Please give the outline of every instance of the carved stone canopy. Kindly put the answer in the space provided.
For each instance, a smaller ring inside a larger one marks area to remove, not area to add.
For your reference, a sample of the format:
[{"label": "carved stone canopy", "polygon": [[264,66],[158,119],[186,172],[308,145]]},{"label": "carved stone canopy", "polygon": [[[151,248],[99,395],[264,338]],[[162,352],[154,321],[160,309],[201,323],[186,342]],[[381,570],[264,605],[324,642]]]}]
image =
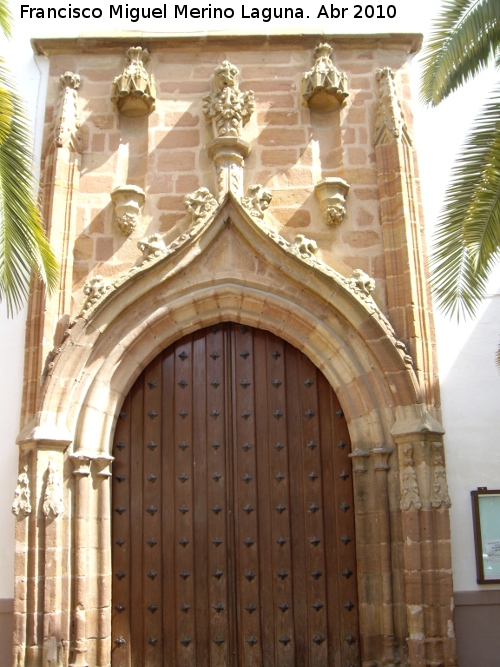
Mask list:
[{"label": "carved stone canopy", "polygon": [[340,223],[346,214],[346,197],[350,187],[348,183],[341,178],[333,177],[328,177],[318,182],[314,187],[315,194],[319,201],[326,222],[330,225],[336,225]]},{"label": "carved stone canopy", "polygon": [[312,109],[322,111],[337,110],[348,96],[347,85],[347,75],[338,71],[333,64],[331,59],[332,47],[326,43],[321,43],[314,50],[315,63],[310,71],[303,74],[302,85],[302,94],[308,105]]},{"label": "carved stone canopy", "polygon": [[111,198],[114,203],[117,223],[121,231],[125,236],[129,236],[133,232],[137,225],[140,209],[144,203],[145,199],[145,193],[140,187],[132,185],[125,185],[116,187],[111,193]]},{"label": "carved stone canopy", "polygon": [[153,76],[148,74],[144,66],[150,59],[148,50],[138,47],[131,47],[126,52],[129,62],[122,73],[113,80],[111,99],[117,110],[126,117],[141,117],[149,114],[155,109],[156,93],[155,85]]}]

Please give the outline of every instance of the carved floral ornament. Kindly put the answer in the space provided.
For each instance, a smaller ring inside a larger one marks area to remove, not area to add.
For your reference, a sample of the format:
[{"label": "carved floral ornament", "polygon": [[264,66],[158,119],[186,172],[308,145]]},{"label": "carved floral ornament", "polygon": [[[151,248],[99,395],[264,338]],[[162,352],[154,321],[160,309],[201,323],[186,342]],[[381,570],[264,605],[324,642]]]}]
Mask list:
[{"label": "carved floral ornament", "polygon": [[321,43],[315,48],[314,53],[315,62],[311,70],[303,74],[302,83],[302,94],[308,105],[311,109],[325,111],[338,109],[349,95],[347,88],[347,75],[338,71],[333,64],[331,57],[333,50],[329,44],[325,43]]},{"label": "carved floral ornament", "polygon": [[140,47],[131,47],[126,52],[129,62],[121,74],[116,77],[112,84],[111,100],[118,112],[127,117],[141,117],[149,114],[155,109],[156,91],[154,77],[148,74],[144,65],[150,61],[149,51]]},{"label": "carved floral ornament", "polygon": [[203,98],[203,111],[207,120],[212,120],[215,137],[239,137],[243,126],[247,123],[255,108],[253,90],[244,93],[239,90],[239,70],[228,61],[223,61],[216,69],[214,73],[214,92],[207,95]]},{"label": "carved floral ornament", "polygon": [[22,515],[27,516],[31,513],[30,494],[30,490],[28,472],[28,466],[25,465],[18,477],[12,507],[12,513],[16,516]]}]

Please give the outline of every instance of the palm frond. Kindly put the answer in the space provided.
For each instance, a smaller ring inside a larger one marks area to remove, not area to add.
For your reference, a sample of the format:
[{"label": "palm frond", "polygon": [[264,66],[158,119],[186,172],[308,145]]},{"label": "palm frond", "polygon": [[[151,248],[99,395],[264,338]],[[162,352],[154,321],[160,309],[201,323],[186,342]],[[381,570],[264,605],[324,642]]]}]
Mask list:
[{"label": "palm frond", "polygon": [[33,268],[51,291],[56,288],[58,280],[58,268],[56,260],[46,238],[36,200],[34,180],[32,173],[32,157],[27,119],[20,98],[14,93],[4,64],[0,61],[0,88],[10,91],[12,103],[12,115],[9,132],[0,148],[0,299],[5,299],[8,315],[19,309],[27,298],[31,272]]},{"label": "palm frond", "polygon": [[6,0],[0,0],[0,28],[6,37],[10,38],[12,34],[12,16]]},{"label": "palm frond", "polygon": [[483,69],[497,56],[500,45],[500,0],[450,0],[443,5],[442,11],[435,22],[436,30],[431,36],[423,53],[422,62],[423,70],[420,95],[422,103],[435,106],[452,92],[472,78]]},{"label": "palm frond", "polygon": [[447,189],[443,210],[437,225],[431,259],[431,279],[434,293],[438,303],[446,313],[455,314],[459,317],[474,314],[476,308],[484,297],[487,281],[494,264],[500,256],[500,85],[481,113],[477,126],[467,139],[452,171],[451,181]]}]

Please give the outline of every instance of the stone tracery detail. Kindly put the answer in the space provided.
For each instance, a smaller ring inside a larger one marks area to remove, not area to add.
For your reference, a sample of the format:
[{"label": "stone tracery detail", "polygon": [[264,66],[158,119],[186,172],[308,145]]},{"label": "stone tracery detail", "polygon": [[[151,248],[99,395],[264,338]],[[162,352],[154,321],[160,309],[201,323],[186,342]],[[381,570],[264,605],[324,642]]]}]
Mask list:
[{"label": "stone tracery detail", "polygon": [[403,136],[411,143],[401,104],[396,91],[395,82],[395,74],[391,68],[387,67],[378,70],[376,75],[379,87],[379,96],[375,124],[373,142],[375,146]]},{"label": "stone tracery detail", "polygon": [[129,117],[138,117],[150,114],[155,108],[156,90],[153,76],[148,74],[144,66],[150,59],[149,52],[141,47],[131,47],[126,52],[129,62],[121,74],[116,77],[112,84],[111,100],[118,111],[123,115]]},{"label": "stone tracery detail", "polygon": [[338,108],[348,96],[347,87],[347,75],[338,71],[333,64],[331,57],[333,49],[328,43],[321,43],[314,50],[314,54],[315,62],[311,70],[303,74],[302,83],[302,92],[303,96],[310,108],[321,110],[333,110]]},{"label": "stone tracery detail", "polygon": [[438,442],[432,442],[433,466],[433,479],[431,495],[431,503],[433,508],[439,508],[443,506],[447,508],[451,508],[451,500],[449,495],[444,464],[444,448],[442,443]]},{"label": "stone tracery detail", "polygon": [[413,447],[409,442],[402,445],[403,462],[402,462],[400,475],[401,481],[401,510],[417,509],[421,509],[422,505],[420,499],[417,481],[413,460]]},{"label": "stone tracery detail", "polygon": [[78,115],[78,89],[80,85],[80,76],[68,71],[60,76],[60,95],[55,114],[54,129],[54,142],[57,147],[66,147],[76,152],[80,153],[82,149],[82,141],[80,131],[80,121]]},{"label": "stone tracery detail", "polygon": [[12,506],[12,512],[16,517],[20,514],[27,516],[31,513],[32,510],[30,500],[30,489],[28,471],[28,465],[25,465],[22,470],[17,479],[17,483],[14,495],[14,500]]},{"label": "stone tracery detail", "polygon": [[62,494],[62,484],[59,473],[54,466],[53,461],[49,460],[48,466],[43,506],[43,513],[48,518],[51,514],[55,517],[62,515],[64,508]]},{"label": "stone tracery detail", "polygon": [[246,210],[254,217],[262,219],[264,218],[264,212],[269,206],[273,196],[270,190],[266,189],[260,184],[257,184],[248,186],[247,197],[242,198],[241,203]]}]

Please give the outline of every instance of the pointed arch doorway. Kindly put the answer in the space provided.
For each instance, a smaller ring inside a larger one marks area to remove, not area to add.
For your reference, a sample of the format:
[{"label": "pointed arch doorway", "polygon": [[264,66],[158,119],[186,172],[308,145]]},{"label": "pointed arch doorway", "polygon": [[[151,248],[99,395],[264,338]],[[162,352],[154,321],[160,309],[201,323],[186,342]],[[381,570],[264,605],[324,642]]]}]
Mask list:
[{"label": "pointed arch doorway", "polygon": [[233,323],[219,324],[185,336],[155,358],[136,381],[123,404],[114,439],[113,502],[113,667],[211,666],[358,667],[359,649],[354,518],[349,435],[339,402],[323,374],[299,350],[269,332]]}]

